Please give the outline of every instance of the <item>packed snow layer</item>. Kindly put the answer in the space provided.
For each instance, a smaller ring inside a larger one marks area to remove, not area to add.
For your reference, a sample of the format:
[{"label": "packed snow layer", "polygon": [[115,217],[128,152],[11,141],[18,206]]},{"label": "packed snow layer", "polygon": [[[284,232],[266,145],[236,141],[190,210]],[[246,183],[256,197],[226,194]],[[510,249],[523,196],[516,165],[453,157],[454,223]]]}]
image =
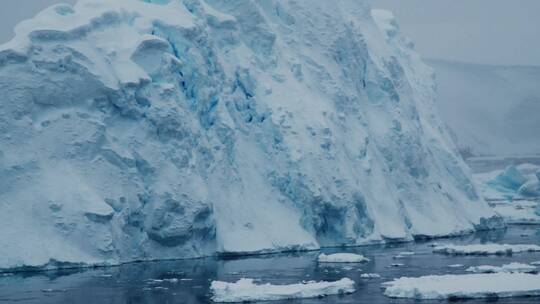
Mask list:
[{"label": "packed snow layer", "polygon": [[484,265],[478,266],[473,266],[466,269],[467,272],[480,273],[498,273],[502,272],[511,273],[531,273],[536,272],[536,266],[520,263],[514,262],[512,263],[499,266]]},{"label": "packed snow layer", "polygon": [[345,278],[338,281],[330,282],[323,281],[319,282],[310,281],[310,282],[286,285],[259,284],[255,283],[253,279],[247,279],[243,278],[235,283],[230,283],[218,281],[213,281],[211,284],[212,300],[215,302],[242,302],[261,301],[282,300],[308,298],[314,298],[331,295],[351,293],[355,291],[354,283],[351,279]]},{"label": "packed snow layer", "polygon": [[441,275],[439,276],[434,275],[415,278],[410,278],[404,277],[382,284],[386,287],[384,294],[389,297],[396,298],[406,298],[428,300],[462,299],[473,298],[498,298],[529,296],[540,296],[540,275],[517,273],[496,273],[494,274]]},{"label": "packed snow layer", "polygon": [[136,260],[194,257],[223,253],[255,253],[286,250],[316,249],[322,246],[349,245],[459,234],[501,223],[478,194],[468,171],[434,109],[434,87],[432,70],[424,65],[408,40],[402,37],[390,12],[371,11],[367,1],[319,1],[181,0],[174,1],[108,0],[79,0],[76,5],[59,4],[16,26],[16,38],[0,48],[0,220],[4,228],[0,230],[0,268],[80,266],[86,264],[114,264]]},{"label": "packed snow layer", "polygon": [[514,245],[502,244],[497,244],[493,243],[491,244],[483,244],[461,245],[441,245],[434,248],[432,252],[453,255],[510,255],[515,253],[532,252],[540,252],[540,246],[532,244],[518,244]]},{"label": "packed snow layer", "polygon": [[369,259],[360,254],[344,253],[339,253],[331,254],[327,255],[323,253],[318,256],[318,262],[323,263],[358,263],[365,262],[369,261]]}]

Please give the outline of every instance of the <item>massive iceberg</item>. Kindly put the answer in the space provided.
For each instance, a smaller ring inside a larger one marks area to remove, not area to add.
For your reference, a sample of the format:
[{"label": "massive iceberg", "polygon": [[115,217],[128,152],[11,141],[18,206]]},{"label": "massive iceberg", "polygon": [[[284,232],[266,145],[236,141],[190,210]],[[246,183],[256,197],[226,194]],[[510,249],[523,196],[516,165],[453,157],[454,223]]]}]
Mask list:
[{"label": "massive iceberg", "polygon": [[59,4],[16,26],[16,37],[0,49],[0,268],[42,268],[116,264],[130,261],[291,250],[316,249],[322,246],[351,245],[458,234],[497,224],[497,218],[475,189],[469,173],[434,110],[433,74],[414,51],[412,43],[400,35],[391,13],[371,9],[368,1],[346,0],[254,1],[250,0],[81,0],[75,6]]}]

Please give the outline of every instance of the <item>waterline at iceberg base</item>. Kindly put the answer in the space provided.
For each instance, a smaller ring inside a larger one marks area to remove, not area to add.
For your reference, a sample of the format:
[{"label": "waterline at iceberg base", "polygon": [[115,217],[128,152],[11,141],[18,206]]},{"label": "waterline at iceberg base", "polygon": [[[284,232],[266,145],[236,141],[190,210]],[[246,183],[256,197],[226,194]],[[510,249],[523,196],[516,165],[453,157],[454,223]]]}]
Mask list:
[{"label": "waterline at iceberg base", "polygon": [[387,11],[371,11],[368,1],[341,0],[337,1],[160,0],[79,0],[75,6],[59,4],[16,26],[16,39],[0,47],[0,220],[5,228],[0,230],[0,268],[35,267],[66,267],[72,265],[110,265],[139,260],[186,258],[228,253],[249,253],[315,249],[324,246],[353,245],[459,234],[498,226],[501,222],[478,194],[468,171],[434,109],[434,86],[432,69],[424,65]]}]

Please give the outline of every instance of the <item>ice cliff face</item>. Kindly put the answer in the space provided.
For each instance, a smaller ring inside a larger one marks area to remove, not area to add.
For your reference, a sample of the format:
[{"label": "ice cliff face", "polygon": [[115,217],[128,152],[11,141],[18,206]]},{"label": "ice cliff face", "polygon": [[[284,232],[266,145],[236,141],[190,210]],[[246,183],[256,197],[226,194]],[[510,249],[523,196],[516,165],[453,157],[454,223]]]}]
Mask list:
[{"label": "ice cliff face", "polygon": [[352,0],[325,1],[181,0],[80,0],[75,6],[57,5],[18,25],[14,41],[0,47],[0,240],[0,268],[29,267],[57,267],[76,264],[112,264],[136,260],[192,257],[214,254],[309,249],[333,245],[352,245],[391,240],[409,240],[416,236],[440,236],[465,232],[490,225],[493,214],[477,194],[464,165],[433,110],[432,71],[422,63],[387,12],[370,10],[368,2]]}]

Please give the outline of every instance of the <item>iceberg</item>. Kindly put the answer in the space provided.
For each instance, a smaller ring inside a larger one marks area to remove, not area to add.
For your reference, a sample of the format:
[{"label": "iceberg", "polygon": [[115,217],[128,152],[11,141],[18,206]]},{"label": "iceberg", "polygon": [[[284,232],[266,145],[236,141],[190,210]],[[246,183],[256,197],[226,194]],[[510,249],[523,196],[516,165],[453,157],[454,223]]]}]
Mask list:
[{"label": "iceberg", "polygon": [[236,254],[318,249],[322,246],[348,246],[460,234],[502,225],[500,219],[478,194],[468,169],[435,111],[433,70],[424,64],[408,39],[402,36],[391,12],[371,10],[368,1],[144,0],[80,0],[74,5],[58,4],[17,25],[15,39],[0,47],[0,218],[0,269],[41,269],[119,264],[132,261],[197,257],[221,254]]},{"label": "iceberg", "polygon": [[491,181],[488,184],[497,189],[500,189],[501,191],[508,190],[513,191],[517,191],[521,186],[527,182],[527,178],[514,166],[509,166],[502,172],[498,175]]}]

